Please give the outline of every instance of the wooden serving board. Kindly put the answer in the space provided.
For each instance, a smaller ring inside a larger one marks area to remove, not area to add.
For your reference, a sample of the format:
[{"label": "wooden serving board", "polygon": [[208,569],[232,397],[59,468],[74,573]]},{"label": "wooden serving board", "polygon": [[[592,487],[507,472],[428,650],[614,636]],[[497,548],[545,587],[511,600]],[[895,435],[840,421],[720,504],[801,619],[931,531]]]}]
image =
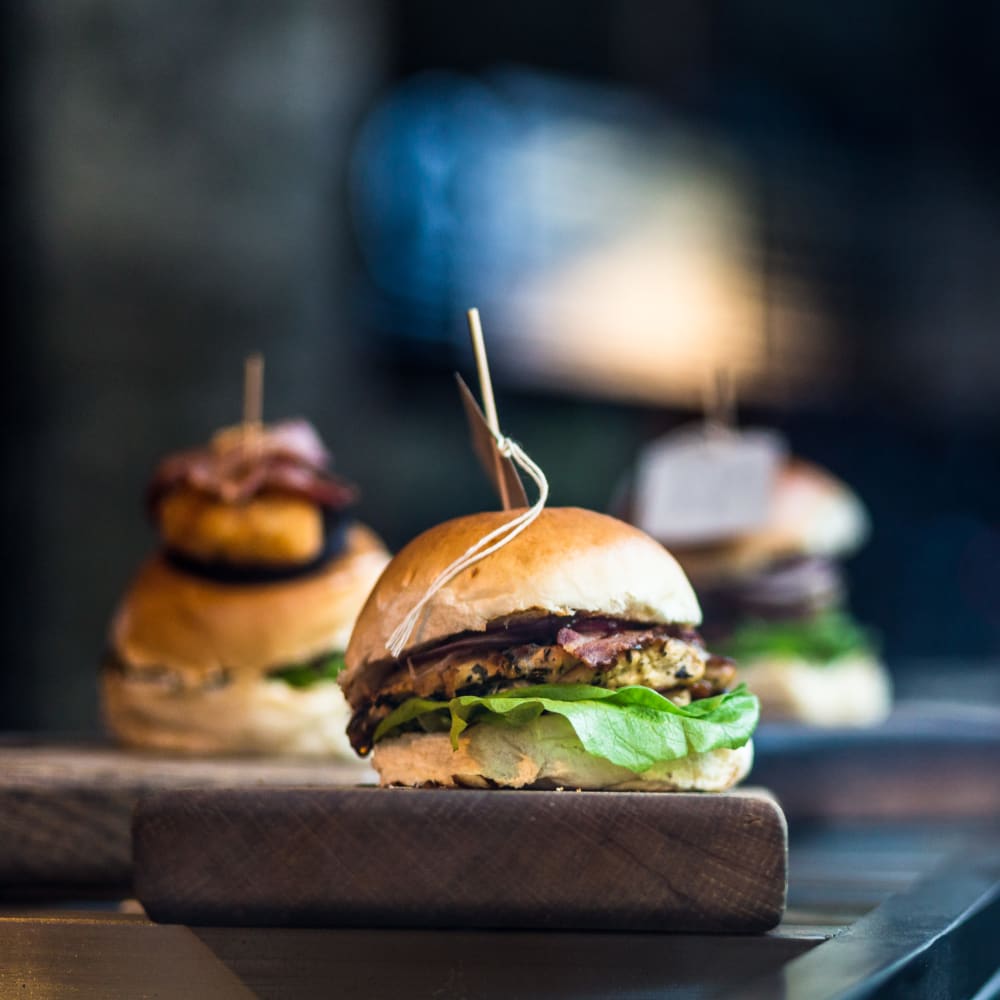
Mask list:
[{"label": "wooden serving board", "polygon": [[881,726],[851,729],[821,729],[786,723],[763,723],[754,735],[755,756],[753,778],[774,791],[791,821],[904,821],[938,819],[988,819],[1000,815],[1000,707],[988,704],[963,704],[909,700],[898,703],[889,719]]},{"label": "wooden serving board", "polygon": [[131,878],[131,819],[134,806],[142,795],[162,789],[193,787],[199,788],[360,784],[374,780],[374,773],[365,764],[306,758],[195,758],[125,750],[101,743],[39,744],[7,740],[0,743],[0,895],[47,889],[111,888],[128,886]]},{"label": "wooden serving board", "polygon": [[763,932],[778,924],[784,908],[787,874],[787,830],[782,810],[766,792],[738,791],[721,795],[639,793],[380,789],[375,788],[243,789],[162,792],[139,801],[133,825],[135,894],[154,921],[195,925],[520,928],[735,932]]}]

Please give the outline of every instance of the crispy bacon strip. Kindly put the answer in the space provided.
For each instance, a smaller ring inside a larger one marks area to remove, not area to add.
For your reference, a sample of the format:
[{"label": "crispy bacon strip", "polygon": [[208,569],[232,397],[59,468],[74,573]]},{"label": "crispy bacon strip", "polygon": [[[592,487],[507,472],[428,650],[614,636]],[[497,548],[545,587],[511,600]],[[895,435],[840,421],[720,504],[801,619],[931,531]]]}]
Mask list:
[{"label": "crispy bacon strip", "polygon": [[147,505],[152,515],[164,496],[178,488],[186,486],[229,503],[244,502],[264,491],[278,492],[302,497],[330,510],[340,510],[354,502],[358,496],[355,487],[333,475],[328,468],[330,456],[312,426],[303,419],[274,424],[246,440],[240,427],[229,428],[217,434],[208,447],[183,451],[167,456],[157,468],[147,491]]},{"label": "crispy bacon strip", "polygon": [[[566,651],[593,669],[598,669],[610,665],[625,651],[641,648],[660,638],[678,637],[678,628],[669,626],[657,626],[646,628],[623,628],[616,623],[593,619],[560,629],[555,642]],[[698,638],[692,630],[690,636],[683,635],[679,636],[687,641]]]}]

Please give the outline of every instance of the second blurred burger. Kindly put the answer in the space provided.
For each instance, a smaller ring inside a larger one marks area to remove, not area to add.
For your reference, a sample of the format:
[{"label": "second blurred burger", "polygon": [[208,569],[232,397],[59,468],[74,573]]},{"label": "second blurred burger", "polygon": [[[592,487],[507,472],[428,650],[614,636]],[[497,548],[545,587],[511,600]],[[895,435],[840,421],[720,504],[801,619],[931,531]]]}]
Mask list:
[{"label": "second blurred burger", "polygon": [[102,677],[103,709],[108,726],[124,744],[185,752],[352,754],[344,734],[348,713],[336,681],[356,615],[389,558],[379,538],[347,514],[357,491],[329,471],[330,457],[312,426],[302,420],[264,427],[241,425],[218,432],[207,447],[169,455],[157,469],[147,495],[150,515],[158,529],[162,547],[146,561],[124,597],[113,619]]},{"label": "second blurred burger", "polygon": [[[745,678],[760,699],[763,719],[796,721],[819,726],[865,726],[883,721],[891,707],[891,685],[870,633],[855,622],[846,609],[846,580],[838,561],[854,552],[868,536],[868,516],[859,499],[845,484],[817,466],[785,455],[780,438],[771,432],[715,431],[684,428],[650,446],[649,455],[683,455],[684,465],[673,457],[652,476],[643,464],[625,503],[638,523],[668,545],[694,585],[712,628],[705,632],[717,651],[737,660]],[[773,437],[769,469],[753,458],[765,436]],[[740,464],[756,475],[740,476]],[[655,517],[659,530],[643,521]],[[718,496],[711,502],[706,490]]]},{"label": "second blurred burger", "polygon": [[674,551],[692,580],[713,621],[726,629],[718,649],[737,659],[761,700],[764,716],[824,726],[867,725],[881,721],[889,713],[891,694],[888,674],[879,659],[870,633],[856,622],[846,609],[846,582],[838,560],[854,552],[868,535],[868,518],[860,501],[845,484],[815,465],[793,458],[780,469],[775,481],[768,517],[759,529],[719,545]]}]

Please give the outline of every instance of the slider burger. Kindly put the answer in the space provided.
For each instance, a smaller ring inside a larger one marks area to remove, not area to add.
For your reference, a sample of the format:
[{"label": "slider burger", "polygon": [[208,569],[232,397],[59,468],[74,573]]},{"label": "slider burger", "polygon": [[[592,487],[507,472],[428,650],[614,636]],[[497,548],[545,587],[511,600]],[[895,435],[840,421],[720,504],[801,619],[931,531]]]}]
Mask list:
[{"label": "slider burger", "polygon": [[388,564],[358,618],[340,681],[353,713],[347,733],[358,754],[371,754],[382,785],[702,791],[723,791],[742,779],[750,769],[758,700],[741,686],[734,689],[733,663],[708,653],[696,629],[702,614],[689,582],[671,554],[641,531],[612,517],[576,508],[546,508],[524,531],[432,593],[398,656],[389,652],[393,630],[418,606],[439,574],[517,512],[479,513],[445,522],[417,537]]},{"label": "slider burger", "polygon": [[344,735],[348,710],[336,682],[355,617],[389,557],[377,536],[346,513],[356,496],[354,488],[329,472],[330,457],[313,428],[305,421],[291,421],[260,429],[237,427],[219,432],[207,447],[168,456],[156,470],[148,494],[149,513],[158,529],[161,545],[140,570],[113,616],[101,686],[105,721],[121,742],[132,746],[191,752],[352,754]]},{"label": "slider burger", "polygon": [[858,549],[868,533],[868,518],[860,501],[845,484],[813,464],[792,459],[778,473],[767,521],[757,530],[720,544],[688,548],[674,547],[674,552],[694,585],[713,625],[712,645],[739,660],[742,673],[760,699],[764,717],[833,726],[873,724],[886,718],[891,704],[890,682],[869,634],[846,611],[846,586],[838,560]]}]

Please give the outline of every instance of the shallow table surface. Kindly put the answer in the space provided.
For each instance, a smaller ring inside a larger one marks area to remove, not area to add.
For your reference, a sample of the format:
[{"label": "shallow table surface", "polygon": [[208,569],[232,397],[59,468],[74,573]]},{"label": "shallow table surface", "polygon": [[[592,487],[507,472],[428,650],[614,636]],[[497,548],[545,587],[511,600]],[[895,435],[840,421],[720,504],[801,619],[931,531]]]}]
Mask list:
[{"label": "shallow table surface", "polygon": [[0,911],[0,995],[33,998],[60,996],[119,998],[143,996],[284,997],[629,997],[726,997],[999,996],[1000,991],[986,985],[1000,958],[1000,833],[995,823],[969,825],[849,826],[804,828],[793,835],[790,853],[789,907],[783,924],[771,934],[752,936],[539,932],[192,928],[151,924],[130,902],[62,899],[7,900]]}]

